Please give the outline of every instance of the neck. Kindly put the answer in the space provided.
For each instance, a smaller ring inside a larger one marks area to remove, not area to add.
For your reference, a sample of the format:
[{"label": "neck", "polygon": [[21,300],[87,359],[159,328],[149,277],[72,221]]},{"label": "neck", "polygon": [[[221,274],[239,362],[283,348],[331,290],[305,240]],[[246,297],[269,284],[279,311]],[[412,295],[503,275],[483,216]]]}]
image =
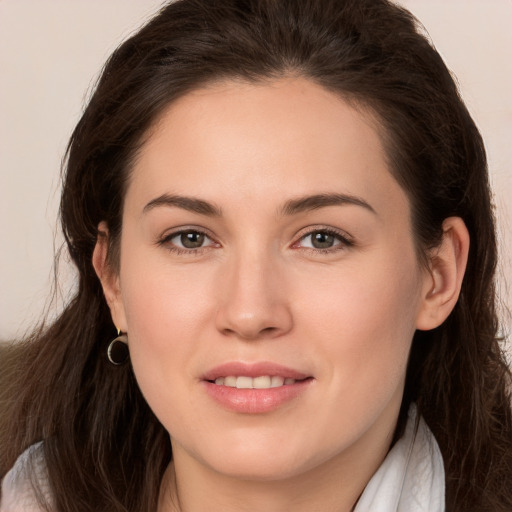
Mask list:
[{"label": "neck", "polygon": [[378,450],[373,442],[360,444],[357,449],[342,454],[298,475],[276,480],[256,480],[242,479],[220,473],[185,454],[183,450],[173,444],[174,459],[167,470],[162,483],[158,512],[195,512],[205,510],[212,512],[258,512],[262,510],[269,512],[310,512],[315,509],[324,512],[352,512],[358,499],[367,484],[384,459],[389,449],[393,430],[390,430]]},{"label": "neck", "polygon": [[[174,466],[172,463],[167,472],[160,497],[159,512],[196,512],[202,510],[208,510],[212,512],[254,512],[264,510],[268,512],[309,512],[313,510],[321,510],[325,512],[349,512],[353,510],[362,489],[348,482],[343,485],[338,479],[337,492],[333,493],[329,475],[325,475],[325,479],[313,481],[305,475],[300,478],[269,482],[227,479],[219,474],[217,478],[205,478],[202,487],[189,488],[176,474]],[[313,483],[317,484],[314,488]]]}]

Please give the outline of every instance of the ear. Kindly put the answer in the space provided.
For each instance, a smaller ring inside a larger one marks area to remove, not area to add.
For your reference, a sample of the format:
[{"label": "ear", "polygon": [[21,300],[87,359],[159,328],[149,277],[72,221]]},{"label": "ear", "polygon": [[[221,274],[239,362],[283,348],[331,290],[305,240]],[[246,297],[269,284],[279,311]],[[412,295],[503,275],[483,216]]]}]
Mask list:
[{"label": "ear", "polygon": [[425,273],[424,284],[422,292],[422,300],[417,319],[416,329],[429,330],[436,328],[444,322],[454,308],[459,296],[468,258],[470,239],[468,231],[462,219],[458,217],[451,217],[444,220],[443,225],[443,237],[440,246],[433,250],[429,258],[429,271]]},{"label": "ear", "polygon": [[106,301],[110,309],[113,322],[117,329],[123,332],[127,332],[127,325],[121,291],[119,275],[116,271],[109,266],[108,261],[109,234],[107,225],[103,220],[98,227],[98,234],[92,258],[92,263],[96,273],[101,283]]}]

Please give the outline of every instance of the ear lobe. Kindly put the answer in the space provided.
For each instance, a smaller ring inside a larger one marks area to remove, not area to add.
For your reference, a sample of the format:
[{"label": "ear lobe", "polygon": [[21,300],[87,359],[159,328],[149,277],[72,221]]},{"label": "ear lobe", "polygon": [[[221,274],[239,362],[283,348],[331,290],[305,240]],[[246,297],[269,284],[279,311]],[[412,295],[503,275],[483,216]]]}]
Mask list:
[{"label": "ear lobe", "polygon": [[462,219],[458,217],[451,217],[444,220],[443,225],[443,237],[440,246],[436,248],[430,256],[429,271],[425,275],[421,306],[418,314],[416,328],[422,330],[430,330],[436,328],[444,322],[454,308],[459,296],[468,258],[470,240],[468,231]]},{"label": "ear lobe", "polygon": [[92,263],[96,273],[101,283],[106,301],[110,309],[113,322],[117,329],[123,332],[127,332],[126,320],[124,310],[118,273],[109,267],[107,259],[109,242],[109,234],[107,225],[103,220],[98,227],[98,234],[92,258]]}]

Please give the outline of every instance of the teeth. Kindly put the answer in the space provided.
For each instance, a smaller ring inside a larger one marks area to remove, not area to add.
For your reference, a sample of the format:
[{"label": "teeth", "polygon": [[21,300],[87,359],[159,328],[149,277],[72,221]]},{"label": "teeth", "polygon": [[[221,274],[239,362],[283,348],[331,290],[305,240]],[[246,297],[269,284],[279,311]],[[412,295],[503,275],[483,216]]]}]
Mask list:
[{"label": "teeth", "polygon": [[253,387],[253,379],[250,377],[243,376],[239,376],[236,380],[236,388],[241,389],[249,389]]},{"label": "teeth", "polygon": [[260,376],[262,377],[257,377],[253,379],[252,380],[252,387],[258,389],[266,389],[271,387],[271,377],[267,376]]},{"label": "teeth", "polygon": [[242,389],[266,389],[278,387],[285,385],[291,385],[297,381],[292,378],[285,378],[278,376],[259,376],[254,378],[247,376],[227,376],[215,379],[215,384]]},{"label": "teeth", "polygon": [[236,387],[237,379],[237,377],[233,376],[229,376],[224,378],[224,385],[230,387]]},{"label": "teeth", "polygon": [[281,377],[277,376],[273,376],[271,379],[271,387],[279,387],[283,385],[284,383],[284,379]]}]

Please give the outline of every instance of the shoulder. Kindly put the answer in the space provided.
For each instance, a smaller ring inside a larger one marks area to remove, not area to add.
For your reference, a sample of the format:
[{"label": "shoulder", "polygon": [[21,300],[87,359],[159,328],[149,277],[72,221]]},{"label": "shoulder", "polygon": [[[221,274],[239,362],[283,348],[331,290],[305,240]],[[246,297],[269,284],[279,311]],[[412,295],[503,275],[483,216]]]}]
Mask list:
[{"label": "shoulder", "polygon": [[38,443],[29,447],[25,452],[20,455],[15,464],[5,476],[2,482],[2,489],[0,505],[0,512],[44,512],[40,505],[39,505],[33,483],[38,487],[44,497],[48,498],[49,494],[48,484],[44,460],[42,443]]}]

